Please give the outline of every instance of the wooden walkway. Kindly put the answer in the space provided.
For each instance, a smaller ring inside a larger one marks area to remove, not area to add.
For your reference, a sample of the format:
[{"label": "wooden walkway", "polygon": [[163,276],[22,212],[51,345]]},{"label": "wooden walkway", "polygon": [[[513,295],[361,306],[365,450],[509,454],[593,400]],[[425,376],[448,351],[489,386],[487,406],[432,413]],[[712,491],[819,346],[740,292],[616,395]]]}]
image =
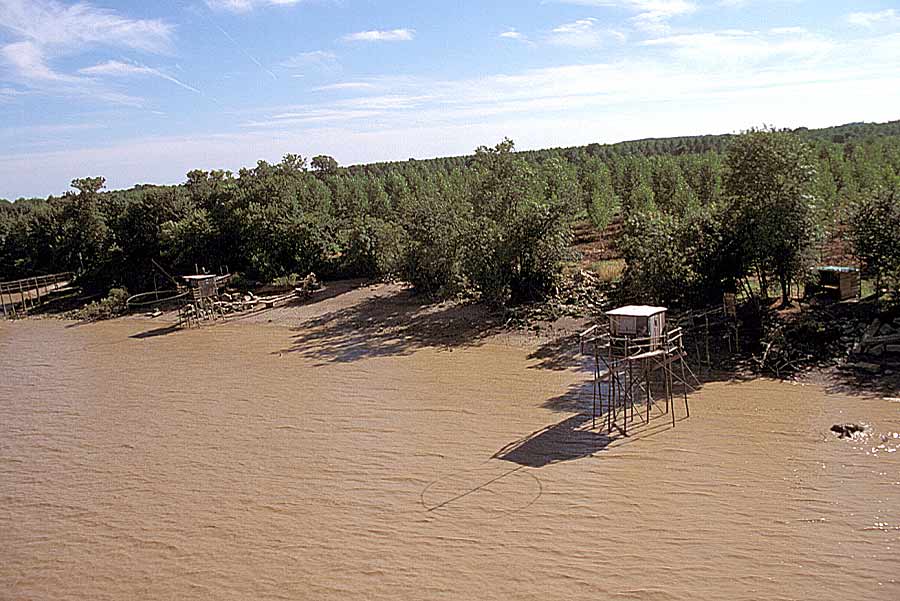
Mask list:
[{"label": "wooden walkway", "polygon": [[2,309],[3,316],[8,319],[18,317],[42,304],[51,292],[68,286],[74,276],[70,271],[56,274],[26,278],[12,281],[0,282],[0,305]]}]

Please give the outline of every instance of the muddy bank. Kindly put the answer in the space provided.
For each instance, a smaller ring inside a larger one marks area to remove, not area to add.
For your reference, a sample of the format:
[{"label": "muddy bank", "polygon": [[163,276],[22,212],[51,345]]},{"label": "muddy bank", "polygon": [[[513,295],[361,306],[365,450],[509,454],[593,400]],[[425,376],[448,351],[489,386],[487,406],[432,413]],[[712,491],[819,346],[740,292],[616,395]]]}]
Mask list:
[{"label": "muddy bank", "polygon": [[[79,599],[291,599],[590,598],[697,599],[823,598],[896,599],[900,594],[896,567],[900,561],[900,404],[880,398],[825,394],[823,388],[763,380],[707,383],[691,400],[692,418],[672,426],[658,418],[625,439],[590,430],[588,377],[579,358],[562,347],[485,333],[461,343],[454,333],[467,323],[456,313],[417,314],[387,307],[388,328],[338,297],[326,310],[269,324],[225,323],[202,329],[146,336],[157,324],[136,318],[75,327],[53,320],[0,324],[0,588],[8,598]],[[835,423],[865,423],[866,435],[841,441],[828,430]]]}]

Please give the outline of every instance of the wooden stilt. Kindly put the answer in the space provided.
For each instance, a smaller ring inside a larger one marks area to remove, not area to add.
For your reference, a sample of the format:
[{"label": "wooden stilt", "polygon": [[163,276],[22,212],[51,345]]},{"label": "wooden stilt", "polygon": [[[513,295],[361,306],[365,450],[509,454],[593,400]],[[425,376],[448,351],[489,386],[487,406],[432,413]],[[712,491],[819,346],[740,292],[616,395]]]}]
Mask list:
[{"label": "wooden stilt", "polygon": [[595,344],[594,361],[594,375],[592,389],[592,429],[596,429],[597,405],[597,399],[599,392],[599,361],[597,355],[596,346]]},{"label": "wooden stilt", "polygon": [[672,369],[671,361],[667,361],[665,368],[666,400],[666,411],[669,412],[671,403],[671,413],[673,428],[675,424],[675,414],[672,387],[672,380],[671,367]]},{"label": "wooden stilt", "polygon": [[19,283],[20,297],[22,305],[23,311],[25,313],[27,313],[27,304],[22,281],[20,279]]},{"label": "wooden stilt", "polygon": [[707,368],[711,367],[710,351],[709,346],[709,318],[707,314],[705,317],[705,341],[706,361]]},{"label": "wooden stilt", "polygon": [[651,403],[651,392],[650,369],[649,363],[648,361],[645,370],[646,394],[646,411],[647,425],[650,421]]},{"label": "wooden stilt", "polygon": [[42,296],[40,283],[37,278],[34,279],[37,291],[37,295],[38,305],[41,305],[43,300]]}]

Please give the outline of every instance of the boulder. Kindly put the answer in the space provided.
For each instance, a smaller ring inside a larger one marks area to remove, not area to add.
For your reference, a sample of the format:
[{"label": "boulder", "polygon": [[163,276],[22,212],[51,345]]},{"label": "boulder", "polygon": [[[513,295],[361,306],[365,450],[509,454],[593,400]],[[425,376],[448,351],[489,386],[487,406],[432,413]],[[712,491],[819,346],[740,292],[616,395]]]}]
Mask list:
[{"label": "boulder", "polygon": [[831,427],[831,431],[836,434],[842,439],[847,438],[852,438],[856,434],[864,431],[865,427],[858,424],[847,423],[849,424],[836,424]]}]

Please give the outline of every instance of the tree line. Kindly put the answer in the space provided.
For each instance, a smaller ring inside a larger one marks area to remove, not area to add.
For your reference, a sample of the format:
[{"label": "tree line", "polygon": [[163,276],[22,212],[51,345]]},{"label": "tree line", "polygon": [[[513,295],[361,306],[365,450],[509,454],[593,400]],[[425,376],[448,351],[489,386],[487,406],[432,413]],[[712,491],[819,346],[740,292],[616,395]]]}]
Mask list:
[{"label": "tree line", "polygon": [[405,279],[434,298],[464,292],[498,304],[537,300],[551,292],[571,254],[572,224],[587,218],[600,230],[615,219],[625,221],[622,249],[627,263],[625,282],[633,297],[649,302],[697,304],[720,298],[722,290],[746,289],[751,295],[780,291],[786,301],[792,285],[806,276],[824,239],[846,235],[866,269],[883,285],[897,286],[900,275],[900,135],[892,123],[880,128],[845,126],[820,132],[757,130],[735,136],[687,138],[516,153],[512,141],[477,149],[473,156],[341,167],[332,157],[288,155],[278,164],[263,162],[238,172],[191,170],[183,184],[105,191],[103,177],[77,179],[64,196],[0,203],[0,280],[60,271],[75,271],[84,287],[100,292],[115,286],[136,292],[154,288],[153,260],[175,273],[228,268],[258,282],[311,271],[326,277],[385,277]]}]

